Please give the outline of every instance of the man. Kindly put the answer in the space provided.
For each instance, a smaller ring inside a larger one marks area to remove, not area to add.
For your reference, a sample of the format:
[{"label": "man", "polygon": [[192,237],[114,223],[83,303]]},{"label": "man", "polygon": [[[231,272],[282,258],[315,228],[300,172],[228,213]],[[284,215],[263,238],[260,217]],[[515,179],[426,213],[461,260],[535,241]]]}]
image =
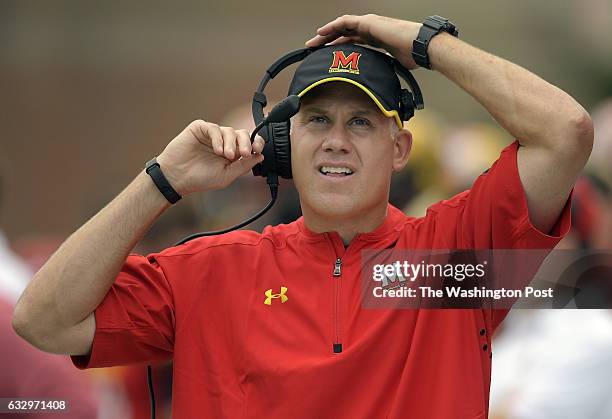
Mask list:
[{"label": "man", "polygon": [[[593,134],[589,114],[567,94],[518,66],[474,48],[443,31],[427,35],[419,23],[370,15],[340,17],[320,28],[306,46],[352,42],[384,48],[408,68],[416,68],[411,48],[416,37],[430,36],[426,55],[433,70],[440,72],[478,100],[517,141],[503,151],[498,161],[467,191],[431,207],[425,218],[411,219],[387,204],[391,174],[406,166],[412,138],[376,95],[344,79],[316,86],[302,96],[302,106],[292,125],[292,169],[304,216],[294,223],[267,228],[262,234],[244,231],[199,240],[146,257],[127,254],[143,234],[169,204],[144,171],[98,215],[74,233],[33,279],[14,312],[14,326],[20,335],[43,350],[74,355],[77,367],[154,362],[174,358],[173,417],[360,418],[481,418],[487,416],[490,375],[490,336],[506,313],[483,310],[363,310],[360,306],[360,251],[365,249],[404,248],[552,248],[569,228],[569,198],[573,183],[591,151]],[[225,187],[262,160],[263,141],[258,138],[251,146],[247,132],[196,120],[174,139],[158,157],[162,172],[179,195]]]}]

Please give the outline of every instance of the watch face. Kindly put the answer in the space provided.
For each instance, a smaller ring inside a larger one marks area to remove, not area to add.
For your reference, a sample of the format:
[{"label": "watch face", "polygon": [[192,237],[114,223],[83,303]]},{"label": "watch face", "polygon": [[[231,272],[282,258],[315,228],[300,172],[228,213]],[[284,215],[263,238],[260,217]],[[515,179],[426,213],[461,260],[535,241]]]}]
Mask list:
[{"label": "watch face", "polygon": [[445,26],[448,22],[448,20],[440,16],[435,15],[437,16],[431,16],[425,19],[423,23],[432,28],[437,30]]}]

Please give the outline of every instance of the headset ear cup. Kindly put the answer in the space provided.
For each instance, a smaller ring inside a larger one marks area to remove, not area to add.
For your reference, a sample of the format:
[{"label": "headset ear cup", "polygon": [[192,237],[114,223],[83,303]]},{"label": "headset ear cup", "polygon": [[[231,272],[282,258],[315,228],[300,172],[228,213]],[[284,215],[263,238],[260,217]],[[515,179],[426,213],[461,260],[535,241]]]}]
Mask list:
[{"label": "headset ear cup", "polygon": [[403,121],[407,121],[413,117],[415,108],[413,96],[411,92],[406,89],[401,89],[400,100],[400,104],[401,118]]},{"label": "headset ear cup", "polygon": [[292,179],[291,157],[290,130],[290,121],[275,123],[270,124],[272,131],[275,155],[275,159],[276,173],[281,177],[287,179]]}]

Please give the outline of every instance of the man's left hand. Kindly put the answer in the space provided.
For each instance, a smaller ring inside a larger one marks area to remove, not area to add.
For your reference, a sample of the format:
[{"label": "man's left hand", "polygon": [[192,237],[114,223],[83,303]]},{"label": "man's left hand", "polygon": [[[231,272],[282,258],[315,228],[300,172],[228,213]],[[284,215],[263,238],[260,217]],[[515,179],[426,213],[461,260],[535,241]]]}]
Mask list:
[{"label": "man's left hand", "polygon": [[372,14],[362,16],[348,15],[341,16],[319,28],[316,36],[304,43],[308,47],[314,47],[326,44],[357,43],[384,49],[399,60],[402,65],[409,69],[419,68],[412,57],[412,45],[417,36],[422,24],[409,21],[405,21]]}]

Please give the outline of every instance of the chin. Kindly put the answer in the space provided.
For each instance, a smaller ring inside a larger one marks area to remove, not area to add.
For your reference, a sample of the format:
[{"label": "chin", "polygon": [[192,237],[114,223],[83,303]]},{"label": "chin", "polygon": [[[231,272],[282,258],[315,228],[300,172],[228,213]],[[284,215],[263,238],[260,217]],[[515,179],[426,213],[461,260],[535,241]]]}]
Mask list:
[{"label": "chin", "polygon": [[372,211],[377,211],[383,204],[385,209],[388,201],[389,184],[375,179],[368,183],[358,182],[359,178],[355,178],[351,181],[345,183],[341,181],[322,182],[320,177],[310,178],[294,177],[296,188],[299,194],[303,213],[309,213],[319,218],[349,218],[356,219],[360,217],[369,215]]},{"label": "chin", "polygon": [[371,206],[356,198],[359,195],[355,194],[346,195],[330,192],[326,193],[317,193],[316,195],[308,198],[305,203],[311,208],[313,212],[320,216],[331,217],[343,217],[354,216],[364,212]]}]

